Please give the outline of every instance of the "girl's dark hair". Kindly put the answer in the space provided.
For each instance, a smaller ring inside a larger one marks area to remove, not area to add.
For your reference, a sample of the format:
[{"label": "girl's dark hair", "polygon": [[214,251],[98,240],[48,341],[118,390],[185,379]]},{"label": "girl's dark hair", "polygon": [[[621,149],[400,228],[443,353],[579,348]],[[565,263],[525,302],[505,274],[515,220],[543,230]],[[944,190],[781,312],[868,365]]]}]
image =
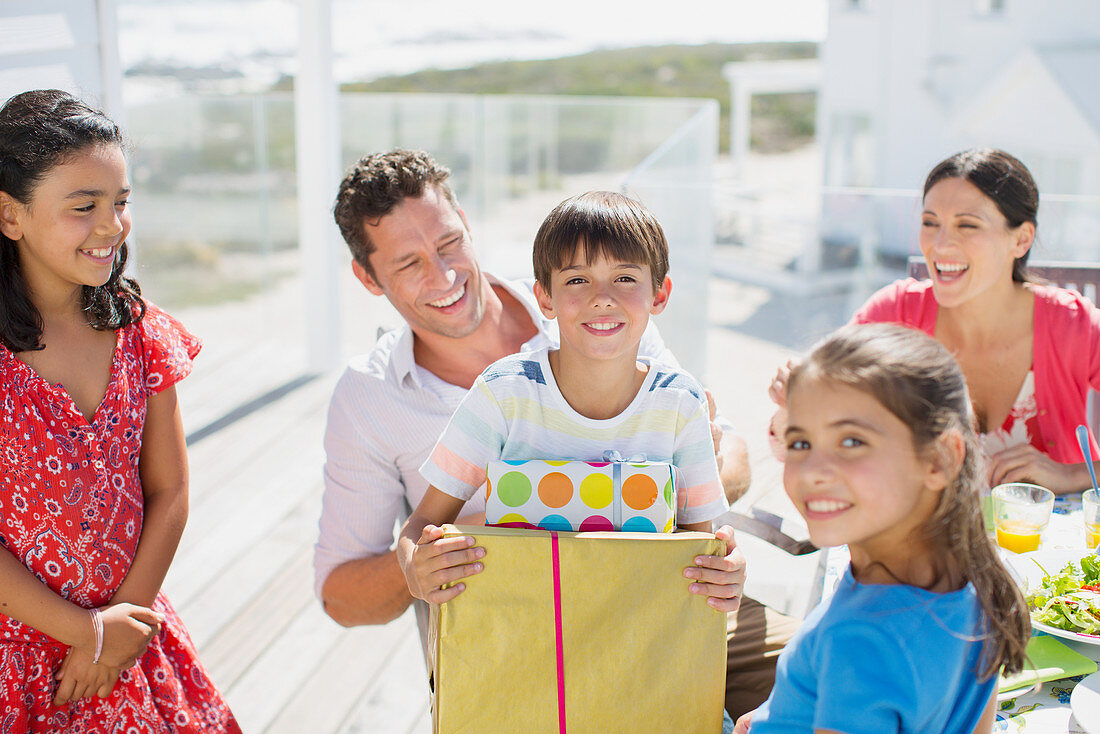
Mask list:
[{"label": "girl's dark hair", "polygon": [[[34,90],[11,97],[0,109],[0,189],[22,204],[30,206],[36,188],[55,166],[66,163],[88,147],[116,145],[123,149],[124,141],[119,127],[104,114],[61,90]],[[29,297],[15,242],[0,233],[0,342],[12,352],[41,350],[42,319]],[[127,243],[121,242],[108,282],[99,287],[83,286],[82,304],[92,328],[115,331],[144,317],[145,308],[137,281],[123,275],[128,255]]]},{"label": "girl's dark hair", "polygon": [[938,342],[923,333],[894,324],[846,325],[816,345],[808,357],[791,371],[789,389],[810,375],[866,392],[909,427],[918,456],[942,449],[936,441],[948,431],[958,431],[965,440],[966,454],[956,476],[943,491],[938,506],[921,531],[946,557],[954,560],[963,578],[972,584],[982,608],[981,637],[985,640],[979,675],[984,680],[995,674],[1003,663],[1008,674],[1020,671],[1031,630],[1029,613],[1020,590],[1001,562],[986,532],[979,501],[979,456],[968,393],[962,373],[952,355]]},{"label": "girl's dark hair", "polygon": [[[935,184],[946,178],[959,178],[967,181],[976,187],[995,204],[1010,228],[1014,229],[1028,221],[1037,227],[1037,214],[1039,203],[1039,193],[1035,182],[1028,168],[1015,157],[1001,150],[989,148],[974,148],[955,154],[936,165],[927,176],[923,190],[924,197]],[[1029,281],[1027,262],[1031,248],[1013,262],[1012,281],[1021,283]]]}]

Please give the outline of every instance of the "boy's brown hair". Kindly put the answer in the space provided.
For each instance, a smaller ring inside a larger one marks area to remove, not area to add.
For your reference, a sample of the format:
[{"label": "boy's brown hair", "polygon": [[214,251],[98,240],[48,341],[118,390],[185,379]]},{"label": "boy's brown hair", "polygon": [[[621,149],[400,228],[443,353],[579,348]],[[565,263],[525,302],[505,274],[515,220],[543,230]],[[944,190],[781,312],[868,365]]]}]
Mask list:
[{"label": "boy's brown hair", "polygon": [[533,268],[536,280],[549,294],[552,273],[569,264],[579,252],[586,263],[591,263],[601,255],[613,260],[649,265],[655,293],[663,282],[669,270],[668,244],[663,229],[652,213],[638,201],[622,194],[608,191],[592,191],[567,199],[554,208],[544,221],[535,237],[533,248]]}]

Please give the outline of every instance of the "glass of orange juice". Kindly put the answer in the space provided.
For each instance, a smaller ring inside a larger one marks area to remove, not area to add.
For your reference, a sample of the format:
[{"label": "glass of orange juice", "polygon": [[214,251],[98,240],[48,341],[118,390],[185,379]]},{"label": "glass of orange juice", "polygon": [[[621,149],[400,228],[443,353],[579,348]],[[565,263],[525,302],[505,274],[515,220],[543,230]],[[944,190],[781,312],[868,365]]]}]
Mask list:
[{"label": "glass of orange juice", "polygon": [[1088,548],[1095,549],[1100,541],[1100,496],[1095,489],[1089,489],[1082,494],[1082,506],[1085,530],[1085,540]]},{"label": "glass of orange juice", "polygon": [[1054,493],[1040,486],[1026,483],[1007,483],[993,488],[992,493],[993,517],[996,530],[997,543],[1004,549],[1017,553],[1022,553],[1038,549],[1041,532],[1049,521],[1054,501]]}]

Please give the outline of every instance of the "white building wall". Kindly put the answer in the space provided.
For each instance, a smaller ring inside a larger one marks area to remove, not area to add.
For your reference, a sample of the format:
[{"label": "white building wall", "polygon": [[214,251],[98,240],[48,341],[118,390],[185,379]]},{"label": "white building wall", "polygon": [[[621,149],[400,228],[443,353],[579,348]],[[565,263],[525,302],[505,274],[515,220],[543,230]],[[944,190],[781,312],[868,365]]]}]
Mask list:
[{"label": "white building wall", "polygon": [[[835,115],[864,114],[870,121],[875,153],[873,185],[884,187],[911,188],[917,186],[930,165],[960,148],[972,144],[947,127],[952,118],[1022,52],[1030,48],[1062,48],[1100,44],[1100,4],[1091,0],[1005,0],[1004,11],[982,15],[973,9],[981,4],[970,0],[868,0],[855,10],[850,0],[830,0],[829,31],[822,50],[824,73],[820,118],[826,152]],[[838,183],[829,171],[841,164],[826,155],[826,183]]]},{"label": "white building wall", "polygon": [[0,0],[0,103],[17,93],[35,88],[62,88],[101,106],[106,106],[100,51],[98,6],[96,0]]},{"label": "white building wall", "polygon": [[[1003,146],[1033,167],[1042,192],[1064,194],[1100,194],[1100,123],[1086,85],[1076,79],[1071,90],[1047,65],[1052,54],[1080,54],[1070,67],[1092,79],[1100,78],[1100,3],[1093,0],[1004,0],[1000,11],[980,12],[994,3],[971,0],[830,0],[828,34],[821,50],[823,79],[818,111],[818,130],[824,158],[824,185],[918,190],[930,166],[954,152],[977,145]],[[826,241],[852,241],[873,230],[876,243],[895,251],[910,246],[906,207],[900,198],[827,194],[823,208],[823,235]],[[1006,78],[1006,69],[1019,67],[1020,79]],[[1033,53],[1030,66],[1020,59]]]}]

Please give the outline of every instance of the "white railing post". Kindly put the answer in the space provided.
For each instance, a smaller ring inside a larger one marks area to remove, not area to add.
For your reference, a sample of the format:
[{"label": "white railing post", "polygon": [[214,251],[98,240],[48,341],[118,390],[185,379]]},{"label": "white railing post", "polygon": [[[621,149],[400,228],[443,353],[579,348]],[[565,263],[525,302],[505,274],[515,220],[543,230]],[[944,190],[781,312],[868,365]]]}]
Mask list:
[{"label": "white railing post", "polygon": [[336,367],[340,360],[339,285],[337,275],[340,237],[331,214],[334,196],[340,177],[340,128],[337,90],[332,73],[332,0],[299,0],[299,67],[294,86],[299,249],[302,263],[305,323],[308,367],[311,371],[322,372]]},{"label": "white railing post", "polygon": [[121,89],[122,73],[118,47],[117,16],[117,0],[96,0],[96,6],[98,26],[98,45],[101,85],[101,104],[108,115],[120,126],[125,127],[123,103]]}]

